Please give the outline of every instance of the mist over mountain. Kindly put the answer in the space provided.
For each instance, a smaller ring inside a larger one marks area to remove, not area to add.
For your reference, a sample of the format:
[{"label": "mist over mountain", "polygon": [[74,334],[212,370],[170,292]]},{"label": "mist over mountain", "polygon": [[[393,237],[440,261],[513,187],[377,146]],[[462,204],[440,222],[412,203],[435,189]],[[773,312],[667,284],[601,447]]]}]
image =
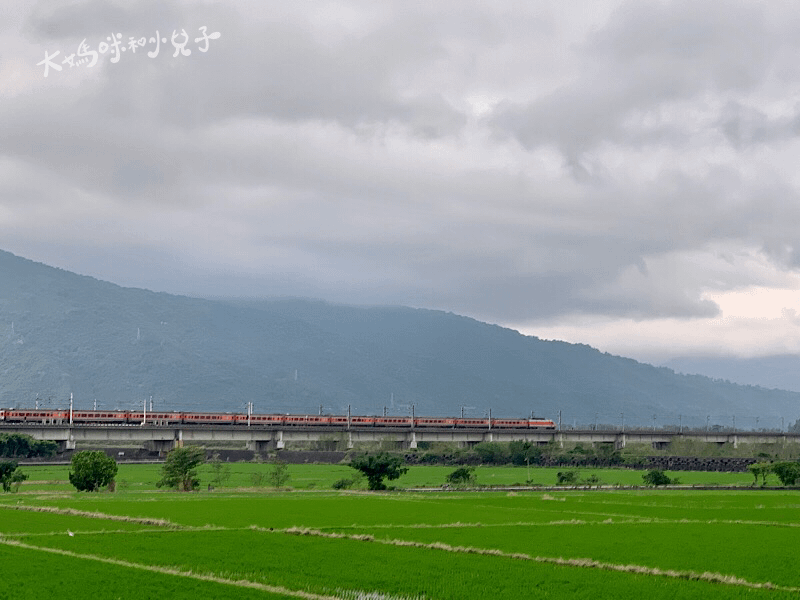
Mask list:
[{"label": "mist over mountain", "polygon": [[256,412],[345,412],[349,405],[354,414],[408,414],[413,403],[417,415],[465,415],[524,416],[532,414],[557,419],[560,411],[565,426],[591,422],[638,424],[684,424],[729,423],[735,415],[738,427],[775,427],[798,419],[800,393],[738,385],[701,376],[677,375],[674,371],[599,352],[589,346],[544,340],[447,312],[399,307],[354,307],[301,299],[239,300],[199,299],[127,288],[36,263],[0,250],[0,406],[64,406],[72,393],[77,407],[134,408],[152,396],[155,409],[243,411],[247,402],[254,402]]},{"label": "mist over mountain", "polygon": [[781,389],[800,392],[800,356],[791,354],[782,354],[778,355],[747,358],[728,356],[715,357],[701,356],[676,357],[666,362],[662,365],[678,372],[690,374],[700,374],[717,379],[727,380],[735,383],[756,385],[767,388]]}]

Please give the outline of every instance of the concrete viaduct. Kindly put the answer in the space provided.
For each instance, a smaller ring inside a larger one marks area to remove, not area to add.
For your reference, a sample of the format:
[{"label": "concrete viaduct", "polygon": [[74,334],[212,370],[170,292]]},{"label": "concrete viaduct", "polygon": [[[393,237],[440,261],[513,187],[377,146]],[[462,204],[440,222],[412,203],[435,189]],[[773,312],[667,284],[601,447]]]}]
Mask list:
[{"label": "concrete viaduct", "polygon": [[527,441],[538,444],[556,443],[562,446],[566,443],[598,444],[614,444],[615,448],[623,448],[629,443],[649,444],[655,449],[663,448],[675,439],[692,440],[705,443],[730,444],[737,448],[741,444],[773,444],[800,443],[800,434],[740,431],[718,432],[690,432],[638,430],[628,431],[586,430],[460,429],[427,427],[414,429],[385,427],[279,426],[254,427],[199,425],[164,426],[146,425],[78,425],[0,424],[0,433],[26,434],[40,440],[51,440],[57,442],[61,450],[73,449],[80,443],[116,445],[136,443],[151,451],[166,452],[175,447],[193,443],[216,442],[245,443],[247,449],[259,452],[287,448],[297,444],[322,441],[343,441],[349,449],[361,443],[393,442],[400,448],[416,448],[420,442],[443,442],[469,446],[484,442]]}]

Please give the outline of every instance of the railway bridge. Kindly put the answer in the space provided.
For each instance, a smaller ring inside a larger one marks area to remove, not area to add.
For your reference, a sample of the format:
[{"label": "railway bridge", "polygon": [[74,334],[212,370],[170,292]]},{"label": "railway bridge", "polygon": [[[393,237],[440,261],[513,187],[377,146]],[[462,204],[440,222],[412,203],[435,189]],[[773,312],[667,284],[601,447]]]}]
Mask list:
[{"label": "railway bridge", "polygon": [[110,425],[12,424],[4,423],[0,425],[0,433],[26,434],[40,440],[51,440],[57,442],[61,450],[74,449],[79,443],[137,444],[152,451],[166,452],[175,447],[194,443],[221,442],[244,443],[247,449],[259,452],[286,448],[312,442],[343,442],[347,449],[365,443],[385,442],[394,443],[400,448],[415,448],[422,442],[443,442],[469,446],[484,442],[526,441],[541,445],[552,443],[560,445],[576,443],[589,444],[613,444],[615,448],[624,448],[628,443],[649,444],[655,449],[664,448],[674,440],[692,440],[705,443],[730,444],[737,448],[741,444],[773,444],[800,443],[800,435],[780,432],[714,431],[590,430],[483,429],[477,428],[459,429],[444,427],[411,428],[407,427],[296,426],[184,425]]}]

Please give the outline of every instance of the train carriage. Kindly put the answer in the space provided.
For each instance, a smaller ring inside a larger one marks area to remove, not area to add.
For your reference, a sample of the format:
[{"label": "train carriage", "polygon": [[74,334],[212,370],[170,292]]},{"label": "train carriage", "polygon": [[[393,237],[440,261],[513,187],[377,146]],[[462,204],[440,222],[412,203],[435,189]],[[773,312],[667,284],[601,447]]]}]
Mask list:
[{"label": "train carriage", "polygon": [[53,424],[73,423],[83,425],[111,425],[118,424],[166,426],[184,424],[246,426],[252,425],[271,426],[330,426],[338,428],[350,426],[361,427],[402,427],[484,429],[532,429],[555,430],[557,425],[551,420],[534,417],[529,419],[432,417],[335,415],[285,415],[200,412],[156,412],[108,410],[26,409],[0,409],[0,421],[8,423]]}]

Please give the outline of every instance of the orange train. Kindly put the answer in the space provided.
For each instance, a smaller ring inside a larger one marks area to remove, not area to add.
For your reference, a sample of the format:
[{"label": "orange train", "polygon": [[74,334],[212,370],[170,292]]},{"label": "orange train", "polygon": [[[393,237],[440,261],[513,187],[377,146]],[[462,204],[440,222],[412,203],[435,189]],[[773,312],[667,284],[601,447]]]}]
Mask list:
[{"label": "orange train", "polygon": [[186,412],[151,412],[118,410],[20,409],[0,409],[0,423],[22,423],[52,425],[74,424],[81,425],[155,425],[159,426],[186,425],[277,426],[330,426],[339,428],[348,426],[359,427],[395,427],[402,428],[421,427],[489,429],[534,429],[555,430],[557,425],[551,420],[539,418],[506,419],[502,418],[413,417],[393,416],[304,415]]}]

